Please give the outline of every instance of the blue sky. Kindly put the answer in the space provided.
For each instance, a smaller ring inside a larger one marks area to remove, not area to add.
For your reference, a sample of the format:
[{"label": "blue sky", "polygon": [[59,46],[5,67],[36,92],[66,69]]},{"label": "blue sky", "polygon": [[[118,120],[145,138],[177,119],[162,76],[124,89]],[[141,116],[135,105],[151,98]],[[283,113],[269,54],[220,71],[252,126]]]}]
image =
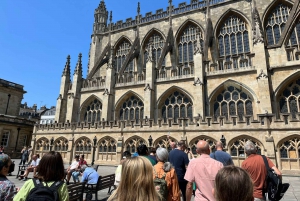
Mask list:
[{"label": "blue sky", "polygon": [[[48,107],[56,105],[56,100],[59,94],[60,80],[65,63],[67,55],[71,55],[71,70],[73,75],[79,52],[83,53],[83,76],[86,77],[88,57],[89,45],[91,41],[92,28],[94,19],[94,10],[98,5],[101,0],[1,0],[0,5],[0,78],[23,85],[26,92],[22,103],[27,102],[29,106],[36,104],[39,106],[45,105]],[[168,0],[105,0],[108,11],[113,11],[113,22],[136,16],[137,2],[141,2],[141,14],[152,11],[154,14],[156,10],[161,8],[166,9],[168,5]],[[173,4],[177,8],[179,3],[184,2],[184,0],[173,0]]]}]

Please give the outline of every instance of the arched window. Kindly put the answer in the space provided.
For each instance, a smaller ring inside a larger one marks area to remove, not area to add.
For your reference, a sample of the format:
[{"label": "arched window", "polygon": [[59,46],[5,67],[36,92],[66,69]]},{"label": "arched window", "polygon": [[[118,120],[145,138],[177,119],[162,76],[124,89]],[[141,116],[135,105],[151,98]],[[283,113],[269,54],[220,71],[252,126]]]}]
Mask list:
[{"label": "arched window", "polygon": [[[122,40],[124,41],[120,43],[118,47],[117,45],[115,57],[116,71],[119,72],[123,64],[126,59],[127,56],[130,51],[131,47],[131,44],[126,40]],[[133,60],[129,62],[125,70],[125,72],[129,72],[134,70],[134,64]]]},{"label": "arched window", "polygon": [[36,145],[36,149],[37,153],[44,152],[48,152],[50,149],[50,144],[49,140],[45,138],[40,138],[42,139],[37,140]]},{"label": "arched window", "polygon": [[288,169],[286,170],[295,169],[299,169],[300,167],[300,162],[299,164],[300,156],[300,139],[297,135],[296,137],[294,137],[287,139],[280,144],[279,145],[280,157],[281,167],[281,169]]},{"label": "arched window", "polygon": [[[192,24],[191,24],[187,26],[181,34],[179,40],[178,47],[178,51],[179,63],[182,64],[186,65],[190,62],[193,62],[194,60],[193,55],[194,57],[194,48],[195,42],[200,43],[197,45],[201,47],[202,49],[203,47],[203,37],[199,27],[196,26]],[[197,34],[201,35],[200,36],[200,41],[197,41]]]},{"label": "arched window", "polygon": [[110,153],[116,153],[116,144],[117,144],[115,140],[110,138],[106,138],[106,139],[101,140],[101,142],[99,142],[99,153],[103,154]]},{"label": "arched window", "polygon": [[[144,58],[144,64],[146,64],[147,63],[150,49],[152,50],[152,56],[154,60],[156,63],[157,64],[161,56],[162,50],[164,46],[165,41],[164,41],[163,37],[159,34],[158,33],[154,33],[148,40],[146,43],[145,47]],[[165,58],[164,60],[161,66],[165,66]]]},{"label": "arched window", "polygon": [[91,122],[93,123],[101,120],[102,106],[101,102],[99,100],[95,99],[87,106],[86,111],[84,117],[84,121]]},{"label": "arched window", "polygon": [[[247,139],[243,138],[245,139],[239,139],[234,142],[230,145],[229,146],[230,152],[232,157],[236,157],[240,158],[245,159],[246,157],[245,147],[244,147],[247,141],[251,139]],[[263,148],[258,142],[251,140],[255,145],[256,149],[257,147],[257,152],[258,154],[262,154],[262,150]]]},{"label": "arched window", "polygon": [[291,113],[293,118],[296,118],[296,113],[300,112],[299,111],[300,97],[300,79],[296,80],[286,87],[286,88],[279,97],[279,104],[280,112],[283,113]]},{"label": "arched window", "polygon": [[137,152],[137,147],[143,144],[147,145],[146,141],[141,138],[135,137],[137,138],[132,138],[128,141],[125,144],[125,150],[129,151],[132,154],[136,152]]},{"label": "arched window", "polygon": [[85,137],[82,138],[75,143],[75,154],[79,155],[80,154],[86,153],[90,153],[92,148],[92,144],[91,140]]},{"label": "arched window", "polygon": [[292,7],[282,4],[280,4],[276,6],[276,7],[271,13],[268,18],[266,28],[266,33],[267,41],[268,45],[273,45],[277,44],[283,31],[289,15],[291,8]]},{"label": "arched window", "polygon": [[68,151],[68,140],[64,138],[63,138],[56,140],[54,143],[54,150],[59,152],[62,151]]},{"label": "arched window", "polygon": [[215,121],[220,116],[225,116],[227,120],[230,116],[238,116],[239,120],[243,121],[244,115],[253,115],[253,111],[252,102],[253,101],[250,96],[241,90],[235,87],[231,86],[229,86],[217,96],[213,104],[213,110]]},{"label": "arched window", "polygon": [[193,115],[193,104],[191,100],[185,95],[176,91],[173,93],[166,99],[162,108],[162,117],[163,117],[165,121],[169,118],[173,118],[175,123],[176,121],[177,123],[177,119],[181,117],[181,118],[185,118],[187,117],[191,119],[192,121]]},{"label": "arched window", "polygon": [[209,145],[210,151],[213,152],[215,151],[216,147],[216,141],[212,139],[208,138],[202,138],[204,137],[200,138],[199,138],[192,141],[190,147],[191,145],[191,150],[194,155],[197,155],[196,148],[197,150],[197,143],[201,140],[202,140],[206,141]]},{"label": "arched window", "polygon": [[[249,40],[249,35],[246,24],[243,20],[238,17],[233,15],[227,18],[220,28],[219,35],[218,34],[219,56],[221,57],[225,57],[225,63],[220,64],[220,69],[226,68],[227,69],[242,67],[247,67],[249,64],[249,62],[244,62],[245,58],[243,54],[245,53],[249,53],[250,51]],[[242,57],[239,62],[237,59],[231,57],[235,55],[241,55]]]},{"label": "arched window", "polygon": [[[153,147],[156,147],[156,149],[159,148],[164,148],[168,150],[170,152],[172,149],[170,145],[169,140],[167,137],[162,137],[164,138],[158,139],[159,140],[155,143],[154,143]],[[170,139],[172,142],[176,142],[177,144],[177,140],[173,139],[175,138],[170,137]]]},{"label": "arched window", "polygon": [[122,120],[135,120],[137,124],[139,120],[143,118],[144,108],[144,104],[140,99],[135,96],[132,96],[126,100],[122,105],[120,109],[119,115],[119,119]]}]

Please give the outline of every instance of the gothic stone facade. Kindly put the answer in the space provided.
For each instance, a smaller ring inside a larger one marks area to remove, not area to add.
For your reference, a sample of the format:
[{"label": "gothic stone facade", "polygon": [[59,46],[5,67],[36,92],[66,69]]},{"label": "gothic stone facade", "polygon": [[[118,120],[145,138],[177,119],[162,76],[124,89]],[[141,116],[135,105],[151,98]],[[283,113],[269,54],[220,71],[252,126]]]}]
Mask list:
[{"label": "gothic stone facade", "polygon": [[[212,0],[206,1],[192,0],[187,3],[181,3],[177,8],[170,0],[167,9],[160,9],[153,13],[148,13],[144,16],[140,15],[140,7],[139,3],[136,17],[112,23],[112,14],[107,11],[103,0],[95,11],[95,21],[90,47],[88,73],[87,78],[82,78],[81,53],[79,56],[72,81],[70,75],[70,57],[68,57],[61,80],[60,94],[57,100],[56,123],[49,125],[36,125],[32,144],[37,152],[42,154],[51,149],[62,152],[65,162],[71,161],[74,155],[84,153],[90,164],[95,149],[95,164],[118,164],[122,152],[126,150],[134,152],[139,144],[143,143],[153,147],[169,147],[167,137],[168,133],[174,141],[185,140],[194,153],[196,144],[201,138],[207,140],[213,151],[216,142],[224,135],[226,141],[226,151],[231,154],[236,165],[240,165],[245,158],[244,142],[251,139],[257,146],[260,153],[269,156],[284,173],[300,173],[300,74],[299,47],[300,43],[299,0],[266,0],[262,1],[248,0]],[[153,141],[148,141],[150,134]]]}]

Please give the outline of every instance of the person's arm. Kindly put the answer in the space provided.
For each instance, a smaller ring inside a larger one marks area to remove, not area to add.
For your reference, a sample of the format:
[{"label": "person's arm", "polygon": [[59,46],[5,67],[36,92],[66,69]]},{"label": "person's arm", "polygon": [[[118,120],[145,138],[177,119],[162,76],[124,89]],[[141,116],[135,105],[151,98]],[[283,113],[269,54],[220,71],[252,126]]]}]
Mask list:
[{"label": "person's arm", "polygon": [[60,201],[69,201],[69,195],[68,191],[67,186],[66,184],[62,184],[62,185],[59,190],[60,197]]},{"label": "person's arm", "polygon": [[82,177],[81,182],[85,182],[87,179],[87,174],[85,170],[82,175]]},{"label": "person's arm", "polygon": [[190,201],[192,196],[193,190],[193,183],[192,182],[188,182],[187,184],[186,191],[186,200],[189,201]]},{"label": "person's arm", "polygon": [[272,167],[272,168],[277,175],[278,175],[281,180],[282,180],[282,174],[280,170],[275,166]]}]

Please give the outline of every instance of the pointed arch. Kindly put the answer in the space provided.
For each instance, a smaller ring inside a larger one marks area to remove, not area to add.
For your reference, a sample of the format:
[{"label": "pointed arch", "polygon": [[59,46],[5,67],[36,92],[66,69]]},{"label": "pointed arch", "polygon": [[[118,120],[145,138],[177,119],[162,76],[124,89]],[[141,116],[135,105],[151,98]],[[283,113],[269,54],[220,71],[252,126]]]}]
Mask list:
[{"label": "pointed arch", "polygon": [[113,138],[109,136],[104,136],[106,137],[102,137],[97,143],[98,148],[98,152],[103,154],[103,153],[107,154],[105,153],[116,153],[117,145],[117,141]]},{"label": "pointed arch", "polygon": [[114,47],[115,50],[117,46],[121,44],[120,43],[124,40],[128,41],[132,46],[133,41],[132,43],[132,40],[128,39],[130,38],[124,35],[120,36],[122,37],[118,37],[120,38],[115,42],[113,47]]},{"label": "pointed arch", "polygon": [[169,136],[169,139],[167,135],[162,135],[164,136],[161,136],[155,140],[154,139],[153,146],[153,147],[157,149],[158,148],[164,148],[168,150],[169,152],[173,149],[172,148],[170,145],[170,139],[173,143],[174,141],[177,145],[178,141],[176,139],[171,136]]},{"label": "pointed arch", "polygon": [[200,24],[195,20],[191,19],[187,19],[186,21],[182,23],[180,27],[178,29],[175,35],[175,37],[176,41],[180,40],[178,39],[179,37],[186,27],[187,26],[190,24],[191,24],[200,28],[200,31],[202,34],[204,38],[204,29],[201,24]]},{"label": "pointed arch", "polygon": [[156,104],[159,108],[163,103],[165,98],[166,98],[170,95],[175,91],[177,90],[178,91],[184,94],[193,102],[194,102],[194,100],[193,95],[186,90],[180,87],[174,85],[169,88],[157,99]]},{"label": "pointed arch", "polygon": [[132,136],[125,141],[124,146],[124,150],[128,151],[132,154],[136,152],[137,152],[137,147],[140,145],[144,144],[148,146],[147,140],[139,136],[135,135],[133,136]]},{"label": "pointed arch", "polygon": [[142,43],[141,41],[141,46],[144,50],[145,46],[144,48],[146,41],[155,33],[159,33],[157,34],[161,35],[164,40],[165,41],[166,41],[166,37],[164,33],[158,29],[156,28],[151,28],[153,29],[149,30],[143,38]]},{"label": "pointed arch", "polygon": [[201,140],[202,140],[206,141],[209,145],[209,147],[212,153],[215,150],[216,146],[216,144],[218,140],[217,140],[212,137],[205,135],[200,135],[196,137],[195,137],[192,139],[190,141],[188,145],[191,149],[191,150],[194,155],[198,154],[196,153],[197,143]]},{"label": "pointed arch", "polygon": [[66,138],[62,136],[61,136],[56,139],[55,140],[53,144],[55,152],[56,151],[67,151],[68,149],[68,142],[67,138]]},{"label": "pointed arch", "polygon": [[90,138],[83,136],[81,137],[80,137],[76,140],[74,144],[75,150],[75,154],[88,153],[90,153],[92,149],[92,140]]},{"label": "pointed arch", "polygon": [[256,101],[258,100],[256,94],[251,88],[244,84],[231,79],[229,79],[220,84],[217,88],[212,91],[208,98],[209,102],[211,103],[213,99],[214,98],[225,88],[231,85],[238,88],[243,91],[248,92],[252,99]]},{"label": "pointed arch", "polygon": [[220,18],[218,20],[215,27],[214,32],[215,37],[217,37],[217,35],[220,29],[221,25],[225,22],[228,17],[232,15],[236,16],[240,18],[247,23],[245,24],[248,25],[248,30],[251,30],[251,24],[252,24],[250,19],[241,12],[240,11],[233,8],[229,8],[226,12],[222,14]]},{"label": "pointed arch", "polygon": [[268,18],[270,14],[275,8],[278,4],[282,3],[287,4],[290,6],[294,6],[293,5],[291,2],[284,0],[276,0],[274,1],[273,1],[269,4],[265,10],[265,11],[262,16],[263,27],[267,27],[264,25],[266,25]]},{"label": "pointed arch", "polygon": [[80,109],[80,121],[96,122],[101,120],[102,108],[102,100],[97,96],[93,94],[90,96],[81,104]]},{"label": "pointed arch", "polygon": [[286,34],[286,25],[288,21],[291,9],[292,10],[293,6],[294,5],[289,2],[284,0],[277,0],[270,3],[270,4],[265,11],[263,15],[263,26],[265,30],[265,42],[267,46],[281,46],[283,41],[282,37],[286,37],[289,34]]},{"label": "pointed arch", "polygon": [[122,95],[116,103],[115,106],[115,110],[119,108],[123,102],[124,101],[128,98],[133,95],[134,96],[138,97],[142,102],[144,102],[144,98],[134,91],[132,90],[130,90],[128,91]]},{"label": "pointed arch", "polygon": [[280,149],[280,147],[284,142],[294,139],[299,139],[299,143],[300,141],[300,134],[291,134],[293,135],[286,136],[282,136],[282,137],[278,142],[275,147],[278,149],[279,147]]},{"label": "pointed arch", "polygon": [[259,146],[261,146],[261,150],[263,151],[267,151],[266,150],[263,143],[258,139],[252,136],[244,134],[242,134],[238,136],[231,139],[227,144],[228,144],[228,148],[238,140],[244,139],[243,140],[245,143],[247,140],[251,140],[254,144],[257,143],[258,143]]},{"label": "pointed arch", "polygon": [[281,94],[288,85],[296,79],[298,78],[299,80],[300,76],[300,71],[296,71],[298,72],[295,72],[290,75],[283,80],[277,87],[274,91],[274,94],[276,98],[276,100],[279,95],[280,94]]},{"label": "pointed arch", "polygon": [[179,118],[189,118],[191,121],[193,117],[193,97],[185,90],[181,88],[176,86],[172,86],[166,91],[161,95],[157,102],[158,110],[158,118],[162,118],[164,122],[171,118],[176,124]]}]

